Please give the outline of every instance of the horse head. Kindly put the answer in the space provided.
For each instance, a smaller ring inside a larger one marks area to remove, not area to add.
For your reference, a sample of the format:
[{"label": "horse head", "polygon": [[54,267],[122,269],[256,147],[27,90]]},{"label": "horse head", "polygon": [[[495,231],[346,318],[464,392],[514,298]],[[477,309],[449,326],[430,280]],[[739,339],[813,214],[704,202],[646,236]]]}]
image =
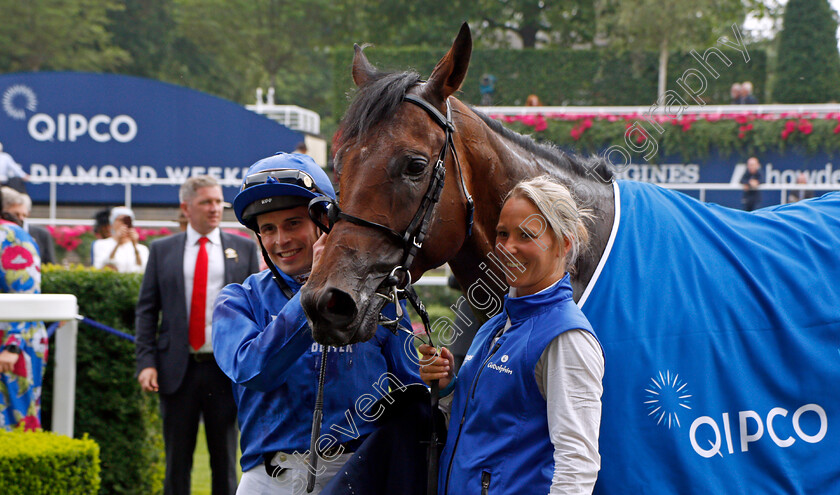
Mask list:
[{"label": "horse head", "polygon": [[[326,344],[338,345],[368,340],[375,331],[380,311],[388,301],[375,295],[388,291],[386,281],[395,269],[405,263],[407,251],[417,239],[418,229],[428,208],[428,229],[421,249],[417,250],[410,265],[396,273],[404,284],[407,274],[415,281],[427,270],[442,265],[460,251],[467,238],[472,216],[466,201],[472,177],[467,163],[456,164],[454,155],[465,136],[460,134],[458,142],[448,142],[449,134],[442,123],[435,119],[430,109],[406,100],[406,95],[414,95],[445,117],[450,106],[465,107],[450,97],[460,86],[466,74],[472,45],[469,29],[465,23],[448,53],[440,60],[427,82],[422,82],[416,73],[387,74],[377,71],[369,62],[360,47],[356,44],[352,72],[358,92],[343,121],[336,138],[335,168],[340,192],[339,208],[342,214],[365,222],[337,221],[332,227],[319,263],[301,292],[301,303],[309,319],[315,339]],[[439,201],[429,203],[430,186],[435,187],[436,165],[443,151],[444,167]]]},{"label": "horse head", "polygon": [[[358,90],[333,141],[340,196],[339,203],[331,208],[329,234],[320,260],[301,292],[301,302],[318,343],[340,345],[368,340],[375,333],[379,315],[393,286],[416,280],[427,270],[448,262],[461,286],[466,289],[470,305],[486,318],[499,308],[505,287],[502,263],[492,258],[495,228],[505,195],[521,179],[549,173],[571,187],[580,204],[595,212],[594,241],[579,258],[571,280],[577,296],[591,275],[608,237],[613,211],[611,185],[594,177],[612,177],[603,159],[581,159],[510,131],[496,121],[469,108],[451,95],[459,89],[467,72],[472,44],[469,28],[464,24],[452,45],[425,82],[414,72],[385,73],[375,70],[357,45],[351,73]],[[487,306],[468,294],[476,287],[486,296]]]}]

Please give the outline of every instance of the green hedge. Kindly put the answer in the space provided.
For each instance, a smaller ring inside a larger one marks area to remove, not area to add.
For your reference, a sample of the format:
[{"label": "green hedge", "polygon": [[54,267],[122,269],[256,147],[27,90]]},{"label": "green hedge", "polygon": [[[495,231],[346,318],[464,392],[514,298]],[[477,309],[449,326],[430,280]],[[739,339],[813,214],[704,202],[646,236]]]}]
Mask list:
[{"label": "green hedge", "polygon": [[[76,436],[88,435],[98,443],[101,449],[102,483],[100,494],[130,494],[147,495],[161,492],[164,473],[164,452],[158,408],[157,396],[142,392],[135,378],[134,343],[80,323],[78,340],[75,415],[74,431]],[[41,290],[45,293],[68,293],[77,295],[80,314],[123,332],[133,334],[135,306],[142,276],[74,266],[68,269],[57,266],[48,266],[43,269]],[[44,382],[42,404],[42,420],[46,430],[50,427],[54,363],[50,360]]]},{"label": "green hedge", "polygon": [[[473,49],[468,76],[458,97],[471,104],[480,103],[479,80],[483,74],[490,73],[497,77],[494,105],[524,105],[528,94],[537,94],[546,106],[572,105],[637,105],[648,106],[656,101],[658,69],[658,55],[653,53],[620,53],[608,48],[599,48],[591,50],[505,49]],[[766,88],[767,72],[767,53],[762,46],[749,46],[750,62],[746,64],[740,54],[731,50],[723,50],[733,64],[727,68],[713,57],[712,61],[720,75],[719,79],[707,78],[709,86],[705,93],[710,104],[726,104],[730,102],[729,89],[733,82],[749,80],[754,84],[754,92],[761,101]],[[426,78],[444,53],[438,49],[369,47],[365,52],[371,62],[380,70],[399,70],[414,69]],[[333,73],[334,115],[343,115],[348,103],[347,94],[354,87],[350,73],[353,50],[337,50],[334,55]],[[688,53],[673,53],[670,58],[667,79],[669,89],[678,90],[676,82],[687,69],[699,68],[699,64]],[[698,47],[701,54],[708,47]]]},{"label": "green hedge", "polygon": [[88,495],[99,491],[100,483],[99,446],[86,436],[81,439],[72,439],[47,432],[7,432],[0,429],[0,486],[4,495],[38,495],[45,494]]}]

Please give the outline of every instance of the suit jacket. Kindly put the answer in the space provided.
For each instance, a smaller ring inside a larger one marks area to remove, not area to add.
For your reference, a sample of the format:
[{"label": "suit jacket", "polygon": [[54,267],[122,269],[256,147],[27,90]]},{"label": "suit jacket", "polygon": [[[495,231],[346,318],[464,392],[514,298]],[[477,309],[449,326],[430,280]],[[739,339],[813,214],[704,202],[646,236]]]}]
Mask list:
[{"label": "suit jacket", "polygon": [[[150,254],[142,284],[136,309],[136,347],[137,373],[148,367],[155,367],[158,371],[159,392],[166,394],[175,392],[183,380],[189,360],[189,343],[187,311],[183,272],[183,260],[187,233],[180,233],[152,242]],[[221,241],[224,257],[225,284],[241,283],[251,274],[259,271],[257,248],[254,242],[242,236],[221,232]],[[229,258],[227,249],[234,249],[237,256]]]},{"label": "suit jacket", "polygon": [[52,236],[47,229],[39,225],[28,224],[26,228],[39,247],[41,260],[41,264],[56,263],[54,243]]}]

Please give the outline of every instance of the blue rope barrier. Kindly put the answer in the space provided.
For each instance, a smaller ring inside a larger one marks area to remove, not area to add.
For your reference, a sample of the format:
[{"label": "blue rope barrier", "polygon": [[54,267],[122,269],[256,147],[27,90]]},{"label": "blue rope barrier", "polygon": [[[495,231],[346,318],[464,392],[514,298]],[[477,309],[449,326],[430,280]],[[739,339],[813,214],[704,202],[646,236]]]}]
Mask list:
[{"label": "blue rope barrier", "polygon": [[54,323],[50,325],[47,329],[48,338],[52,338],[60,323],[61,322],[54,322]]},{"label": "blue rope barrier", "polygon": [[86,324],[90,326],[104,331],[112,334],[129,341],[133,342],[135,341],[135,337],[131,335],[112,328],[100,323],[90,319],[86,317],[82,317],[81,321]]},{"label": "blue rope barrier", "polygon": [[[136,337],[107,326],[86,317],[81,317],[80,321],[92,327],[106,332],[129,341],[134,342]],[[48,338],[51,338],[57,329],[60,322],[55,322],[47,328]]]}]

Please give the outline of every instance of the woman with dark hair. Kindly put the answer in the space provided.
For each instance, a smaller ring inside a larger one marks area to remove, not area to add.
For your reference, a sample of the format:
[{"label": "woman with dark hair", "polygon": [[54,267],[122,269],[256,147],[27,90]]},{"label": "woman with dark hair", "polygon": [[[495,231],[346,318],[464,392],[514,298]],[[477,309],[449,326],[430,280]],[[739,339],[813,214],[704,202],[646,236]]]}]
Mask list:
[{"label": "woman with dark hair", "polygon": [[[40,395],[48,342],[43,322],[0,322],[0,427],[10,430],[19,427],[29,430],[40,429]],[[32,237],[19,226],[15,217],[0,211],[0,293],[40,294],[40,256]]]}]

